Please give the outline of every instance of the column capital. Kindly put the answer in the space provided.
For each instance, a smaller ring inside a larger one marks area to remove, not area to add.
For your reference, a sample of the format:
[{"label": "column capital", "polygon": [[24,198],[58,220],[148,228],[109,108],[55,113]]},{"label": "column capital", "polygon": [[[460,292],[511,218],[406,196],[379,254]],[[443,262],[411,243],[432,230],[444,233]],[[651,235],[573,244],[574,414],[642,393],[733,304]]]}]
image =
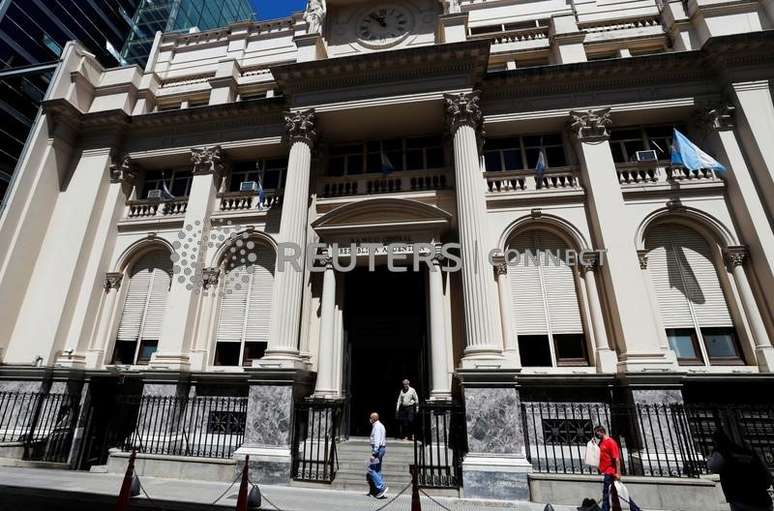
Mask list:
[{"label": "column capital", "polygon": [[576,266],[580,273],[584,274],[591,271],[595,271],[599,267],[600,261],[600,254],[597,252],[587,252],[581,254],[577,261]]},{"label": "column capital", "polygon": [[724,258],[728,265],[732,268],[743,265],[745,260],[749,254],[748,249],[744,246],[728,246],[724,251]]},{"label": "column capital", "polygon": [[462,126],[468,126],[476,130],[479,135],[483,135],[483,114],[479,104],[481,92],[477,89],[469,93],[444,94],[444,103],[445,107],[447,128],[452,135]]},{"label": "column capital", "polygon": [[220,267],[208,267],[202,269],[202,285],[203,289],[208,289],[213,286],[216,286],[219,282],[221,271]]},{"label": "column capital", "polygon": [[192,173],[196,175],[211,174],[220,175],[224,168],[224,156],[221,146],[217,145],[218,146],[195,148],[191,148],[191,155]]},{"label": "column capital", "polygon": [[507,275],[508,271],[508,267],[506,257],[503,255],[499,255],[492,257],[492,262],[495,273],[496,276]]},{"label": "column capital", "polygon": [[611,110],[610,107],[598,110],[576,111],[570,111],[570,120],[568,124],[568,128],[575,137],[580,141],[586,141],[607,140],[610,136],[610,128],[614,125],[610,116]]},{"label": "column capital", "polygon": [[123,278],[123,273],[119,272],[109,272],[105,274],[104,290],[109,291],[112,289],[119,289]]},{"label": "column capital", "polygon": [[110,175],[111,183],[121,183],[129,186],[133,185],[137,174],[137,167],[135,163],[127,153],[122,155],[113,155],[110,164]]},{"label": "column capital", "polygon": [[318,125],[316,113],[314,109],[307,109],[309,110],[285,112],[284,116],[286,133],[285,138],[289,143],[300,142],[305,143],[311,147],[316,143],[318,136]]},{"label": "column capital", "polygon": [[640,267],[643,270],[647,269],[648,261],[648,252],[650,251],[643,249],[637,251]]},{"label": "column capital", "polygon": [[700,110],[696,112],[693,119],[698,128],[707,133],[715,131],[732,129],[735,125],[735,107],[728,101],[721,100],[713,103],[705,104]]}]

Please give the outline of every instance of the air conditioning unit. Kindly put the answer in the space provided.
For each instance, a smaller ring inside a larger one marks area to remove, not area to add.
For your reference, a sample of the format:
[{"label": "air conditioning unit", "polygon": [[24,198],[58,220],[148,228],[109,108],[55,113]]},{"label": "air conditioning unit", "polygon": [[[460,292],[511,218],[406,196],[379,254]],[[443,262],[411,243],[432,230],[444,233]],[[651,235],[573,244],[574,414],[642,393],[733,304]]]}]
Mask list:
[{"label": "air conditioning unit", "polygon": [[155,190],[149,190],[147,194],[147,199],[160,200],[162,197],[162,191],[157,189]]},{"label": "air conditioning unit", "polygon": [[635,159],[639,162],[647,162],[658,161],[658,156],[655,150],[646,150],[642,151],[637,151]]},{"label": "air conditioning unit", "polygon": [[240,191],[243,192],[257,192],[258,190],[258,183],[254,181],[244,181],[240,183]]}]

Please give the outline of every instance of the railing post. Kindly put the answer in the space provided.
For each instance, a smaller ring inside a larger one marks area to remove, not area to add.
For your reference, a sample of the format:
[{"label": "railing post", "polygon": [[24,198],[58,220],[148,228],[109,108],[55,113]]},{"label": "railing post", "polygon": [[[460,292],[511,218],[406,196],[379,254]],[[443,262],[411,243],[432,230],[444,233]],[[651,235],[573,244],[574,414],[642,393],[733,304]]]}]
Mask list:
[{"label": "railing post", "polygon": [[411,511],[421,511],[421,503],[419,493],[419,488],[417,476],[417,469],[416,465],[411,465],[410,468],[412,486],[411,507]]}]

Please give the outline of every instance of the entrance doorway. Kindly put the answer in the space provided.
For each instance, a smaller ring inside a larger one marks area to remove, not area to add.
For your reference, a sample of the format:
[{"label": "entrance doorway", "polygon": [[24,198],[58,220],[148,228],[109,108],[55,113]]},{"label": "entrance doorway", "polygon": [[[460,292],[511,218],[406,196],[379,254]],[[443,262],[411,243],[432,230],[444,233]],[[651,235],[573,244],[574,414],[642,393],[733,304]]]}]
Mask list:
[{"label": "entrance doorway", "polygon": [[375,411],[379,413],[387,431],[388,437],[397,437],[398,425],[395,415],[395,408],[402,380],[408,378],[422,400],[426,396],[427,352],[427,328],[425,278],[424,272],[388,272],[385,266],[373,272],[361,267],[345,275],[344,324],[348,362],[345,375],[348,392],[350,396],[349,430],[351,436],[366,436],[370,435],[369,413]]}]

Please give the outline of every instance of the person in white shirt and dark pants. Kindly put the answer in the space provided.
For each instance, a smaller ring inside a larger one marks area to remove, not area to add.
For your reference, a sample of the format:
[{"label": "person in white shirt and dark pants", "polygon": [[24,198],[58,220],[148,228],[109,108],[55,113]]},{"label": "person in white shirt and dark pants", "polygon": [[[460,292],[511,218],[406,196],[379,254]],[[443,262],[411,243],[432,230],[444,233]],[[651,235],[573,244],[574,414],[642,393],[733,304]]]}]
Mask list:
[{"label": "person in white shirt and dark pants", "polygon": [[411,387],[408,379],[404,379],[402,383],[403,387],[399,394],[396,406],[396,417],[399,421],[400,428],[399,437],[405,440],[413,440],[414,430],[414,425],[418,403],[419,402],[417,392]]},{"label": "person in white shirt and dark pants", "polygon": [[369,466],[369,473],[373,479],[377,492],[375,496],[378,498],[385,498],[388,488],[385,483],[381,471],[383,458],[385,454],[386,442],[386,431],[384,426],[379,420],[379,414],[374,412],[370,414],[369,420],[372,425],[370,437],[371,457],[379,461]]}]

